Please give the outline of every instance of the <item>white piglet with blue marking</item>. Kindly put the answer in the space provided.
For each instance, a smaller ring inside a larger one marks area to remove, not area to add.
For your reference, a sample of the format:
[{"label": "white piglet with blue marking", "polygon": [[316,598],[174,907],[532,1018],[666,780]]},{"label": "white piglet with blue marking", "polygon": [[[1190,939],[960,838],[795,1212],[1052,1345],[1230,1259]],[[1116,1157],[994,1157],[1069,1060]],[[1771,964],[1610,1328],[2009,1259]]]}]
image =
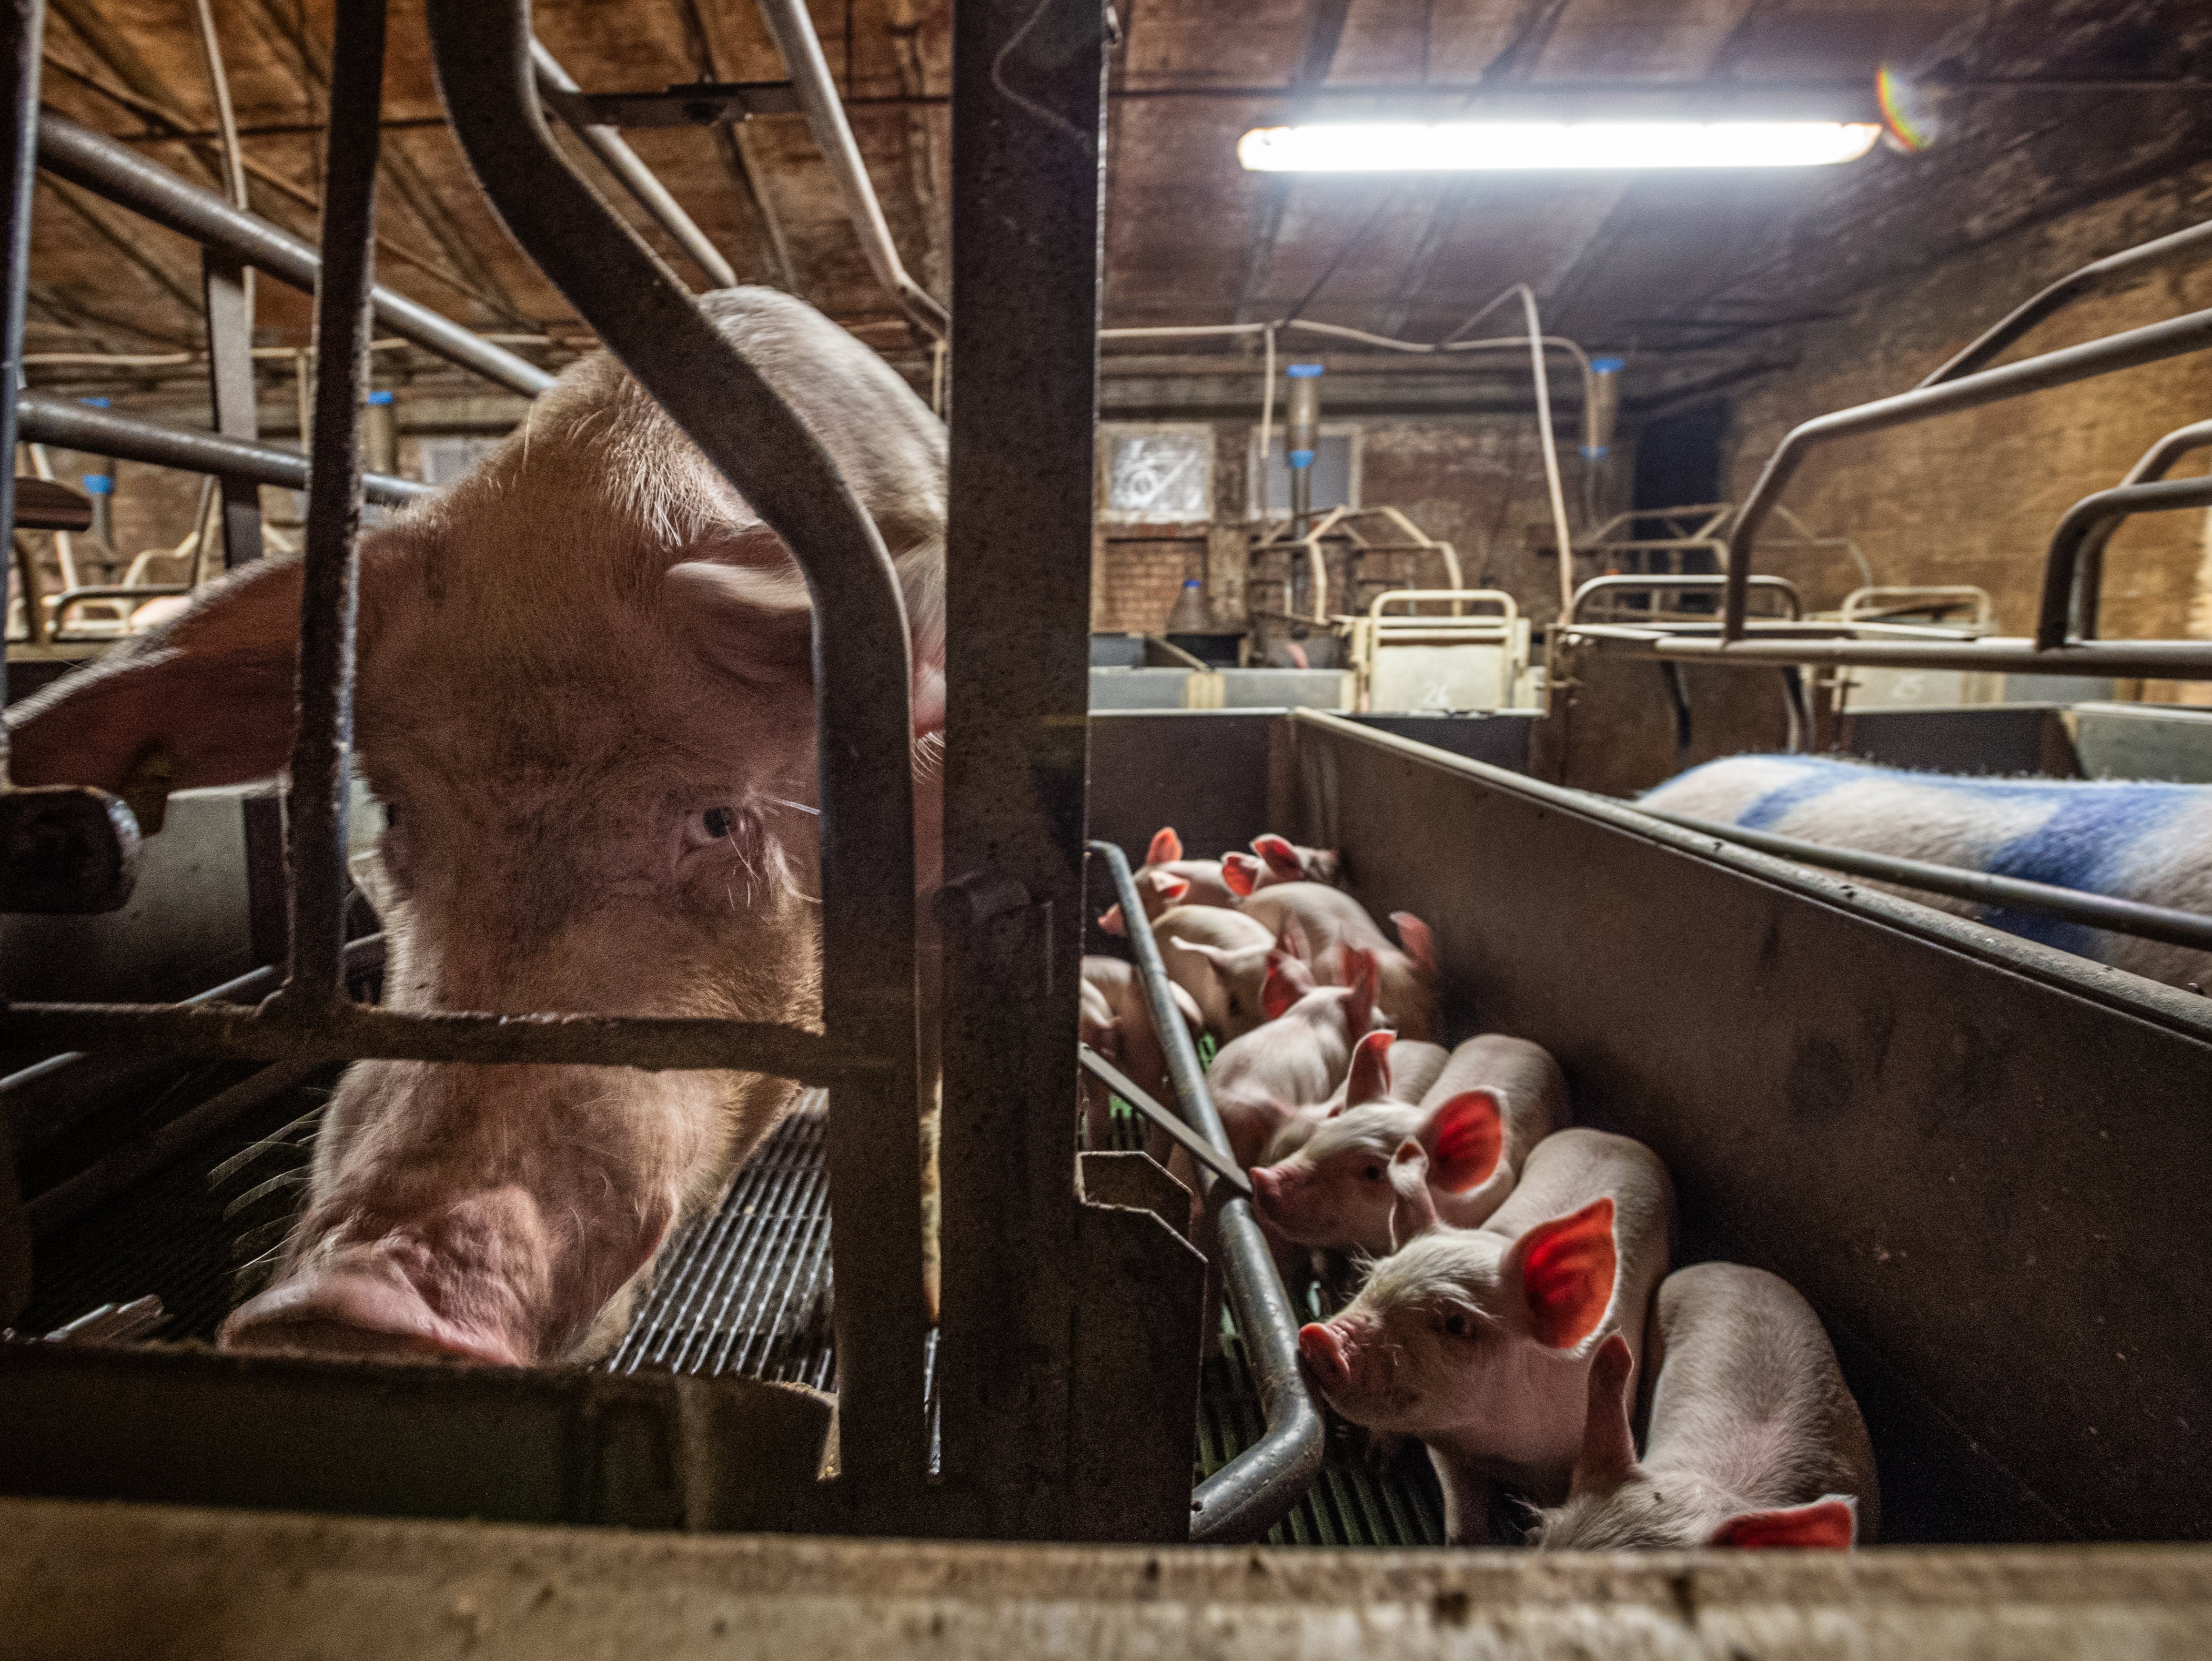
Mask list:
[{"label": "white piglet with blue marking", "polygon": [[[1908,772],[1826,758],[1766,755],[1731,757],[1698,767],[1644,795],[1644,804],[1667,811],[1818,842],[2013,877],[2212,916],[2212,786],[2147,782],[1966,777]],[[2054,917],[1912,893],[1910,897],[2014,934],[2169,984],[2212,988],[2212,955],[2189,949],[2100,931]]]}]

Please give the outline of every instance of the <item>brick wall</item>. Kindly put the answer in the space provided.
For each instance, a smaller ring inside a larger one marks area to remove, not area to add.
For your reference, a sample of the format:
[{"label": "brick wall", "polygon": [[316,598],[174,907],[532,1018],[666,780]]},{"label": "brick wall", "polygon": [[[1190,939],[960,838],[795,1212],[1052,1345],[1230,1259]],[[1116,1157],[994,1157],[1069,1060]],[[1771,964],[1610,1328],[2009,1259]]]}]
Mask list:
[{"label": "brick wall", "polygon": [[[1783,500],[1817,530],[1855,537],[1881,583],[1971,583],[1990,591],[2002,632],[2023,634],[2032,629],[2045,545],[2062,513],[2081,496],[2111,485],[2165,431],[2212,414],[2212,355],[2200,354],[1831,446],[1808,463]],[[1736,401],[1730,493],[1739,501],[1780,437],[1805,418],[1906,389],[2039,287],[2088,261],[2212,216],[2212,163],[1991,244],[1975,253],[1866,296],[1850,317],[1806,330],[1796,369]],[[2119,532],[2107,555],[2102,632],[2141,636],[2212,635],[2212,548],[2203,512],[2139,517]],[[2034,331],[2010,355],[2029,355],[2212,306],[2212,265],[2185,260],[2154,269],[2125,289],[2082,300]],[[1758,567],[1791,576],[1815,606],[1833,605],[1859,579],[1842,559],[1764,555]],[[2212,696],[2154,684],[2148,697]],[[2177,477],[2206,470],[2202,452],[2176,469]]]}]

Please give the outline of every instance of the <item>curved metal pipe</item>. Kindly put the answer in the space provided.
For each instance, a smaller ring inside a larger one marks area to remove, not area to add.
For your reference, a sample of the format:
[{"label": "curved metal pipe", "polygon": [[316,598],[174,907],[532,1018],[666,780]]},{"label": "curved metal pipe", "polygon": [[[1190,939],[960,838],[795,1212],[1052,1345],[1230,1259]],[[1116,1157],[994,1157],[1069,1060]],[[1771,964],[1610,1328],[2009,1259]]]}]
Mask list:
[{"label": "curved metal pipe", "polygon": [[[19,427],[22,438],[88,453],[303,490],[308,486],[309,462],[295,452],[195,431],[173,428],[100,409],[58,396],[26,390],[18,396]],[[437,494],[434,487],[414,481],[383,475],[363,475],[368,500],[398,506]]]},{"label": "curved metal pipe", "polygon": [[872,272],[915,325],[937,340],[950,339],[951,320],[944,308],[905,272],[803,0],[758,0],[759,10],[786,64],[806,122],[836,181]]},{"label": "curved metal pipe", "polygon": [[2051,283],[1996,324],[1918,384],[1923,389],[1955,381],[1978,370],[2039,323],[2111,279],[2140,266],[2204,246],[2212,246],[2212,221],[2208,221],[2097,260]]},{"label": "curved metal pipe", "polygon": [[2045,650],[2067,646],[2069,617],[2077,567],[2091,539],[2100,532],[2108,536],[2121,521],[2135,514],[2212,506],[2212,477],[2124,485],[2094,494],[2078,501],[2066,513],[2054,534],[2047,555],[2036,638],[2037,648]]},{"label": "curved metal pipe", "polygon": [[[710,288],[733,287],[739,282],[734,269],[614,126],[570,122],[570,128],[654,220],[705,273]],[[564,94],[580,92],[580,88],[543,44],[534,38],[532,42],[532,65],[540,85]]]},{"label": "curved metal pipe", "polygon": [[[2094,639],[2097,633],[2100,604],[2103,552],[2121,522],[2116,519],[2092,531],[2081,545],[2070,597],[2069,633],[2076,639]],[[2120,482],[2127,486],[2161,480],[2179,460],[2194,451],[2212,446],[2212,421],[2203,421],[2179,427],[2160,438],[2131,468]]]},{"label": "curved metal pipe", "polygon": [[[1322,1465],[1325,1425],[1302,1376],[1297,1347],[1297,1321],[1247,1194],[1214,1194],[1215,1178],[1204,1178],[1217,1223],[1224,1286],[1255,1374],[1267,1429],[1262,1438],[1201,1483],[1193,1496],[1191,1533],[1193,1543],[1231,1543],[1260,1538],[1297,1503]],[[1086,845],[1108,866],[1156,1031],[1163,1036],[1170,1079],[1185,1118],[1224,1156],[1231,1151],[1188,1029],[1176,1010],[1163,960],[1121,849],[1103,840]]]},{"label": "curved metal pipe", "polygon": [[1774,452],[1729,528],[1728,573],[1723,633],[1730,641],[1742,637],[1750,562],[1759,528],[1810,450],[1832,439],[1888,429],[2212,347],[2212,309],[2208,309],[1814,418],[1791,430]]},{"label": "curved metal pipe", "polygon": [[[241,210],[222,197],[51,110],[39,115],[39,166],[206,247],[220,251],[312,296],[322,263],[314,247],[270,221]],[[438,355],[529,397],[553,385],[553,375],[395,291],[378,286],[371,293],[374,313],[391,330]]]},{"label": "curved metal pipe", "polygon": [[454,130],[491,203],[521,246],[639,383],[793,552],[811,596],[821,815],[823,1017],[830,1044],[882,1064],[834,1087],[829,1132],[834,1246],[841,1426],[846,1453],[839,1494],[865,1514],[872,1494],[903,1515],[917,1504],[927,1472],[922,1370],[925,1332],[917,1055],[916,909],[908,626],[896,574],[875,526],[812,432],[696,305],[678,279],[568,163],[548,128],[535,91],[527,0],[429,0],[427,14],[438,82]]}]

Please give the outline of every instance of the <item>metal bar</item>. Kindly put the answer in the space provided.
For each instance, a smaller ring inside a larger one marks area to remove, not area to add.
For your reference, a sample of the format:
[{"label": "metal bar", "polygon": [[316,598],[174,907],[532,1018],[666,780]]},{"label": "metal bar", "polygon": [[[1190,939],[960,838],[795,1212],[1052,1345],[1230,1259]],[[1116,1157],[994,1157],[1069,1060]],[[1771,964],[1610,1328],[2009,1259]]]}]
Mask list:
[{"label": "metal bar", "polygon": [[1100,1525],[1077,1511],[1077,1402],[1114,1382],[1080,1374],[1089,1298],[1074,1285],[1080,1245],[1075,1101],[1087,756],[1089,569],[1096,470],[1104,56],[1102,10],[1085,0],[964,0],[953,14],[951,406],[946,566],[943,924],[942,1315],[937,1366],[944,1482],[972,1509],[963,1531],[1001,1538],[1079,1538]]},{"label": "metal bar", "polygon": [[[1575,591],[1567,615],[1570,625],[1577,620],[1585,597],[1601,593],[1620,591],[1680,591],[1707,590],[1721,587],[1728,581],[1724,573],[1667,574],[1625,574],[1603,576],[1586,580]],[[1794,583],[1776,576],[1753,576],[1749,581],[1753,587],[1781,593],[1789,604],[1788,620],[1801,620],[1803,613],[1802,595]]]},{"label": "metal bar", "polygon": [[2134,936],[2199,950],[2212,951],[2212,917],[2035,882],[1834,846],[1639,806],[1638,810],[1687,830],[1734,842],[1779,858],[1993,906],[2052,915],[2100,930]]},{"label": "metal bar", "polygon": [[2203,247],[2212,252],[2212,221],[2208,221],[2097,260],[2056,281],[2001,319],[1919,383],[1921,389],[1948,384],[1977,372],[2031,330],[2079,297],[2142,265]]},{"label": "metal bar", "polygon": [[291,756],[286,830],[291,884],[289,975],[276,1002],[307,1013],[347,1002],[343,968],[346,907],[352,889],[347,857],[351,784],[362,482],[360,427],[370,341],[375,204],[386,28],[384,0],[337,0],[331,65],[315,331],[319,351],[300,611],[296,737]]},{"label": "metal bar", "polygon": [[851,217],[871,270],[915,325],[936,340],[949,339],[951,324],[945,309],[906,273],[857,145],[803,0],[758,0],[760,12],[786,64],[803,112]]},{"label": "metal bar", "polygon": [[[70,1052],[53,1056],[0,1079],[0,1106],[19,1147],[45,1139],[115,1095],[168,1070],[163,1062]],[[185,1000],[191,1004],[225,1002],[248,1004],[257,1003],[281,984],[282,972],[274,966],[258,968]],[[345,965],[349,977],[380,972],[385,958],[385,937],[380,933],[348,943]]]},{"label": "metal bar", "polygon": [[1248,1174],[1227,1157],[1085,1043],[1078,1045],[1079,1064],[1108,1086],[1242,1196],[1249,1198],[1252,1191]]},{"label": "metal bar", "polygon": [[577,1064],[661,1070],[740,1070],[819,1085],[884,1076],[893,1070],[879,1059],[797,1028],[700,1017],[620,1017],[580,1015],[514,1015],[461,1011],[405,1012],[343,1003],[326,1011],[251,1010],[229,1004],[149,1005],[26,1002],[0,1009],[0,1043],[24,1049],[100,1051],[201,1059],[276,1060],[296,1055],[326,1059],[382,1058],[491,1064]]},{"label": "metal bar", "polygon": [[[51,110],[37,116],[37,164],[210,249],[216,250],[307,293],[316,288],[319,255],[308,244],[263,217],[239,210],[227,200]],[[431,352],[529,397],[551,385],[553,376],[428,308],[388,288],[374,290],[375,315],[387,328]]]},{"label": "metal bar", "polygon": [[[571,122],[571,129],[654,220],[703,270],[712,288],[735,286],[739,281],[732,267],[648,167],[613,126]],[[580,88],[543,44],[533,37],[531,45],[532,64],[540,88],[561,93],[580,93]]]},{"label": "metal bar", "polygon": [[1966,409],[2212,347],[2212,310],[2204,310],[1814,418],[1794,428],[1776,449],[1729,528],[1729,578],[1723,611],[1724,634],[1732,640],[1742,635],[1748,573],[1759,530],[1809,451],[1835,439],[1867,433]]},{"label": "metal bar", "polygon": [[[1298,1322],[1247,1197],[1232,1196],[1213,1203],[1225,1291],[1255,1373],[1267,1428],[1263,1437],[1200,1485],[1194,1496],[1191,1537],[1195,1544],[1258,1539],[1297,1504],[1320,1469],[1325,1450],[1325,1426],[1299,1370],[1296,1338]],[[1087,846],[1107,864],[1152,1018],[1184,1115],[1224,1157],[1233,1156],[1192,1040],[1176,1006],[1164,964],[1121,848],[1096,840]]]},{"label": "metal bar", "polygon": [[[252,270],[233,256],[211,249],[202,249],[202,260],[211,406],[217,435],[246,444],[258,438],[252,355],[253,298]],[[229,474],[220,476],[224,567],[233,568],[263,555],[259,483]]]},{"label": "metal bar", "polygon": [[[2070,633],[2076,637],[2093,640],[2098,633],[2100,607],[2103,553],[2119,522],[2113,521],[2092,530],[2080,550],[2073,588]],[[2212,421],[2202,421],[2177,428],[2163,436],[2133,466],[2121,482],[2124,487],[2160,480],[2185,455],[2212,445]]]},{"label": "metal bar", "polygon": [[2107,535],[2122,521],[2136,514],[2212,506],[2212,478],[2125,484],[2085,497],[2067,512],[2053,536],[2047,552],[2036,637],[2038,649],[2047,650],[2066,645],[2077,568],[2087,543],[2101,531]]},{"label": "metal bar", "polygon": [[[307,488],[310,469],[307,458],[291,452],[190,430],[173,428],[89,407],[54,395],[26,390],[18,397],[22,437],[99,455],[300,489]],[[371,474],[363,476],[368,500],[398,506],[437,494],[432,487],[410,480]]]},{"label": "metal bar", "polygon": [[[0,527],[14,526],[15,488],[14,459],[19,434],[19,390],[22,385],[24,322],[30,260],[30,234],[36,166],[36,130],[45,9],[43,0],[8,0],[6,38],[0,45],[0,71],[11,106],[0,153],[0,189],[5,189],[6,227],[0,250]],[[0,791],[8,789],[6,734],[0,725]],[[4,652],[0,652],[0,706],[6,701],[6,673]],[[26,609],[39,603],[26,583]]]},{"label": "metal bar", "polygon": [[[2130,678],[2212,679],[2212,640],[2101,640],[2045,649],[2022,637],[1988,638],[1954,644],[1913,640],[1850,640],[1737,639],[1663,634],[1644,642],[1650,654],[1662,658],[1762,667],[1779,664],[1869,666]],[[1595,633],[1587,624],[1577,632]]]},{"label": "metal bar", "polygon": [[879,1065],[840,1080],[829,1123],[833,1209],[851,1225],[834,1230],[841,1435],[845,1439],[840,1500],[886,1521],[913,1517],[926,1494],[922,1365],[925,1329],[918,1086],[915,882],[908,632],[896,576],[876,529],[813,434],[752,365],[701,312],[676,276],[568,165],[547,128],[534,92],[526,0],[431,0],[427,10],[439,81],[454,130],[493,205],[521,246],[638,381],[793,552],[812,597],[822,846],[823,1013],[830,1043]]}]

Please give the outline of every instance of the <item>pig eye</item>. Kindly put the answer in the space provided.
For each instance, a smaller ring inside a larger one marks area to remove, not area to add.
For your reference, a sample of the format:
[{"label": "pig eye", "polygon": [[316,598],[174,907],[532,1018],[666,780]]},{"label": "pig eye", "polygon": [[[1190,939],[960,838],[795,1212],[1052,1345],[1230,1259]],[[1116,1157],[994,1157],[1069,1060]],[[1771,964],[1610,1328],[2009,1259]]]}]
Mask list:
[{"label": "pig eye", "polygon": [[1364,1179],[1371,1182],[1378,1182],[1383,1179],[1385,1173],[1382,1165],[1370,1163],[1364,1167],[1361,1173]]},{"label": "pig eye", "polygon": [[686,821],[684,839],[688,849],[699,849],[723,842],[732,836],[737,823],[736,809],[730,805],[718,805],[691,813]]},{"label": "pig eye", "polygon": [[1468,1329],[1468,1317],[1462,1312],[1453,1312],[1443,1317],[1442,1323],[1442,1330],[1446,1335],[1455,1337],[1466,1337]]}]

